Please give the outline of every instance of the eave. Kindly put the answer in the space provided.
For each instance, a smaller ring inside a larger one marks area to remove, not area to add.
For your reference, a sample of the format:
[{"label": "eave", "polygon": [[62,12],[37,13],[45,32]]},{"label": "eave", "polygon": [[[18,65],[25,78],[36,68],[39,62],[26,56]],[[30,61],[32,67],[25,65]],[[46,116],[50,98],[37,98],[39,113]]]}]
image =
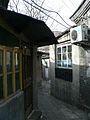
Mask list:
[{"label": "eave", "polygon": [[20,35],[24,36],[27,40],[34,45],[36,45],[38,47],[47,45],[56,44],[57,42],[57,41],[53,33],[44,22],[33,18],[25,15],[22,15],[22,14],[7,10],[6,10],[2,8],[0,8],[0,25],[6,29],[13,34],[17,36]]},{"label": "eave", "polygon": [[79,7],[77,9],[70,18],[71,20],[77,24],[88,11],[90,8],[90,0],[83,0]]}]

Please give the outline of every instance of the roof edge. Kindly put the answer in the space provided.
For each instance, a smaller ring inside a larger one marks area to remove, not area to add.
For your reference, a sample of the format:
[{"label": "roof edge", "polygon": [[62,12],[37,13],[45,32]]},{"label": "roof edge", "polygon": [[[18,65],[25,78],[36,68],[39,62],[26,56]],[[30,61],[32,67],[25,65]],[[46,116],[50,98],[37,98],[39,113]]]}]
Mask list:
[{"label": "roof edge", "polygon": [[72,18],[81,7],[86,1],[87,0],[83,0],[76,10],[70,17],[70,20]]},{"label": "roof edge", "polygon": [[70,32],[70,29],[76,27],[76,25],[72,26],[64,31],[59,35],[55,38],[58,39],[69,32]]}]

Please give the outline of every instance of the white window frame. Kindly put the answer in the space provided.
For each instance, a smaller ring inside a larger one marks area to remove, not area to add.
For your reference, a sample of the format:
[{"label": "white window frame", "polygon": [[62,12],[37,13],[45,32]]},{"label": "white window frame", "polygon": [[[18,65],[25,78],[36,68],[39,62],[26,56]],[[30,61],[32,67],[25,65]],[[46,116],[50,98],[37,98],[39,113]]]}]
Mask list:
[{"label": "white window frame", "polygon": [[[71,46],[71,56],[72,56],[72,44],[71,43],[68,43],[68,44],[58,44],[56,45],[56,60],[55,61],[56,61],[56,68],[66,68],[66,69],[72,69],[72,63],[71,63],[71,67],[70,66],[68,66],[69,64],[68,64],[68,46]],[[58,58],[57,58],[58,56],[57,56],[57,50],[58,48],[61,48],[61,53],[60,54],[61,54],[61,61],[63,60],[62,49],[63,47],[66,47],[66,61],[67,61],[67,66],[63,66],[61,62],[61,66],[59,66],[57,65]],[[71,58],[72,59],[72,57]],[[71,62],[73,62],[71,61]]]}]

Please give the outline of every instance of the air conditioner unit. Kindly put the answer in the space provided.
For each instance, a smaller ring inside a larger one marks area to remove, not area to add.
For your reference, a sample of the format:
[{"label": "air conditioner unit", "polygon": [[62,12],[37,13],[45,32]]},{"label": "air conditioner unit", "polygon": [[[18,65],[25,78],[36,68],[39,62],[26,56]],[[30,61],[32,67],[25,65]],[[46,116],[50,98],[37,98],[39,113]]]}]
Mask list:
[{"label": "air conditioner unit", "polygon": [[85,25],[81,25],[70,29],[70,35],[71,43],[83,43],[88,42],[88,27]]}]

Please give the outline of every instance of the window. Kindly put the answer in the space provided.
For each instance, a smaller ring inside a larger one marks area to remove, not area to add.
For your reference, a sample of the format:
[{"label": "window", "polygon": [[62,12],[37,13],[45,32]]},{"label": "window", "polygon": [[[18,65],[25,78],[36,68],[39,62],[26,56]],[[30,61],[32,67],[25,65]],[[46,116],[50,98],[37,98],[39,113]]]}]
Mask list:
[{"label": "window", "polygon": [[10,96],[13,94],[15,94],[18,90],[22,88],[22,61],[21,63],[22,59],[22,51],[21,51],[17,48],[13,49],[8,47],[8,48],[4,46],[5,47],[1,46],[0,47],[0,99],[9,97]]},{"label": "window", "polygon": [[56,66],[58,67],[71,68],[72,66],[72,46],[70,45],[63,45],[65,46],[63,46],[58,47],[57,45],[56,56]]}]

